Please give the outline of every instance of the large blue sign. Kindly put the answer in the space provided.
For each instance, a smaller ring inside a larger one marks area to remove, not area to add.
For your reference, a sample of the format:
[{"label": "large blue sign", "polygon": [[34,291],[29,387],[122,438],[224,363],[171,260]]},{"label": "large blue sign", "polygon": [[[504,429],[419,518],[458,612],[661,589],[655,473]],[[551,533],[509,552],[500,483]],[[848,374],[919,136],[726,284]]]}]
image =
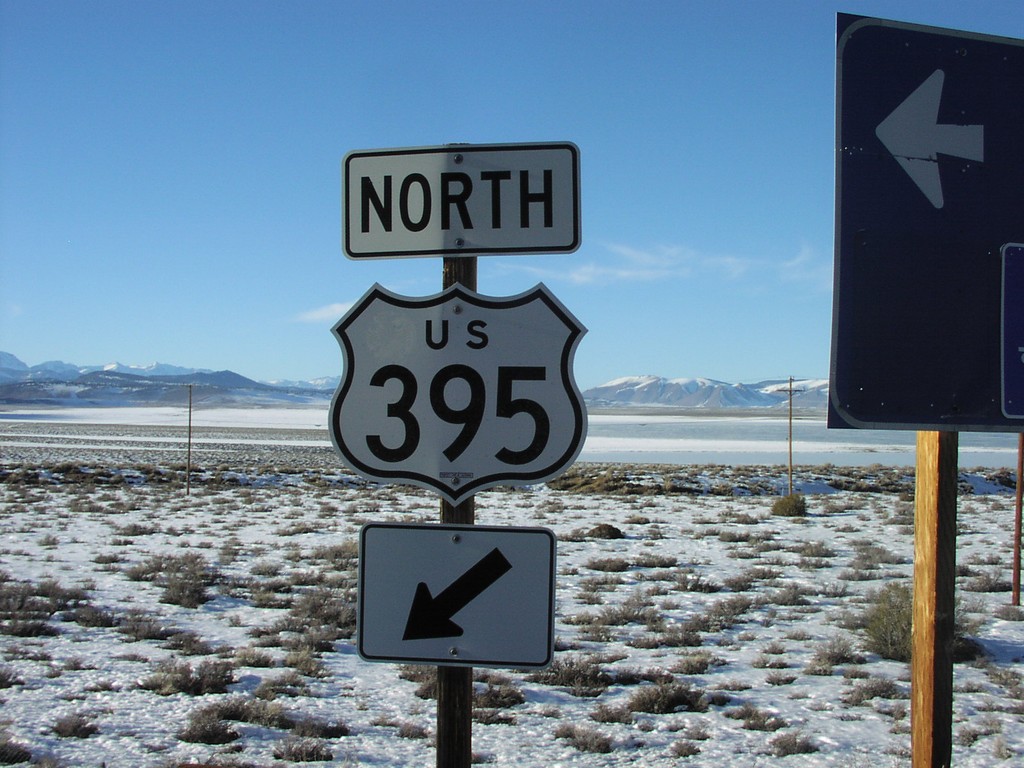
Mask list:
[{"label": "large blue sign", "polygon": [[[836,252],[829,425],[876,428],[1015,431],[1024,429],[1024,369],[1003,368],[1003,246],[1024,241],[1024,41],[846,15],[838,16],[837,69]],[[1016,387],[1022,391],[1008,407],[1003,395]],[[1017,306],[1012,295],[1005,304]]]}]

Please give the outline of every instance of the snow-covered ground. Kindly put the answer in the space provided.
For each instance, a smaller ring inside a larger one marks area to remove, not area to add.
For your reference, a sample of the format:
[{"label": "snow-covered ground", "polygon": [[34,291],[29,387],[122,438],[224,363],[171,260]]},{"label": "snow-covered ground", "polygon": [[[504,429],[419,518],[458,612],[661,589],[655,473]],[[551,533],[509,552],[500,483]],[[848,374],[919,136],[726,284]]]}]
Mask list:
[{"label": "snow-covered ground", "polygon": [[[418,677],[427,669],[361,661],[352,636],[358,530],[367,521],[435,522],[437,498],[415,488],[370,486],[347,474],[321,445],[307,444],[300,429],[210,430],[194,460],[198,475],[187,497],[181,479],[182,454],[159,428],[56,426],[48,421],[34,447],[26,423],[0,430],[0,724],[0,755],[23,754],[53,766],[179,766],[188,762],[265,766],[330,754],[329,765],[432,766],[435,706]],[[909,668],[869,651],[861,619],[883,586],[908,583],[912,568],[912,485],[904,471],[800,468],[796,480],[809,499],[805,518],[772,515],[773,495],[733,495],[733,489],[777,492],[786,476],[780,467],[639,467],[583,465],[571,471],[573,482],[478,494],[478,524],[545,526],[557,533],[556,662],[551,675],[478,669],[479,712],[472,745],[481,763],[522,768],[569,766],[833,766],[909,766]],[[1013,496],[994,474],[963,476],[980,493],[959,496],[957,588],[965,631],[982,653],[954,667],[954,766],[1013,766],[1024,760],[1024,612],[1008,605]],[[663,701],[678,697],[665,713],[645,712],[644,701]],[[624,538],[602,538],[602,523],[619,530]]]}]

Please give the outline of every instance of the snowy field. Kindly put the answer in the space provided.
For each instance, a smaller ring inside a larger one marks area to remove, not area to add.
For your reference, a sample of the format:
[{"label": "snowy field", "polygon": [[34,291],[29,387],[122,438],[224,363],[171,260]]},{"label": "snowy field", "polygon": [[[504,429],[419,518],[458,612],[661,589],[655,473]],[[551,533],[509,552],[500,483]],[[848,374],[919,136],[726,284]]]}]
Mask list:
[{"label": "snowy field", "polygon": [[[436,522],[439,502],[421,489],[370,486],[347,473],[316,431],[323,424],[206,422],[194,437],[192,494],[186,496],[179,408],[173,422],[149,424],[53,419],[0,420],[0,763],[22,760],[53,766],[285,765],[310,760],[324,765],[427,766],[434,763],[435,701],[431,699],[430,668],[364,663],[354,648],[357,536],[364,522]],[[520,768],[571,766],[753,766],[865,768],[909,765],[909,666],[877,652],[877,622],[898,630],[900,612],[880,612],[881,594],[896,598],[912,574],[912,471],[905,468],[799,465],[794,480],[809,502],[806,516],[781,516],[771,509],[787,479],[780,460],[770,466],[581,464],[550,485],[480,493],[476,517],[478,524],[545,526],[557,533],[556,661],[546,673],[477,669],[473,750],[479,763]],[[961,473],[957,555],[959,623],[964,660],[954,666],[954,760],[957,768],[1020,765],[1024,757],[1024,612],[1009,605],[1013,479],[1002,461]]]},{"label": "snowy field", "polygon": [[[774,464],[787,462],[789,433],[786,415],[777,411],[722,411],[710,414],[679,409],[646,407],[590,410],[588,434],[580,456],[581,461],[631,463],[702,464]],[[795,463],[864,466],[879,463],[891,466],[913,466],[915,462],[915,433],[911,431],[877,430],[829,430],[819,412],[798,412],[793,425],[793,450]],[[0,434],[9,446],[21,439],[44,439],[48,431],[41,426],[49,423],[59,430],[62,425],[94,425],[100,427],[157,427],[167,447],[182,447],[188,423],[188,411],[180,407],[122,407],[29,409],[0,408]],[[280,439],[283,431],[292,433],[287,438],[329,445],[326,406],[249,408],[197,407],[193,413],[193,424],[200,446],[204,438],[202,430],[260,429]],[[959,436],[961,466],[1016,467],[1017,436],[1010,433],[963,433]],[[27,435],[15,426],[21,422],[38,425]]]}]

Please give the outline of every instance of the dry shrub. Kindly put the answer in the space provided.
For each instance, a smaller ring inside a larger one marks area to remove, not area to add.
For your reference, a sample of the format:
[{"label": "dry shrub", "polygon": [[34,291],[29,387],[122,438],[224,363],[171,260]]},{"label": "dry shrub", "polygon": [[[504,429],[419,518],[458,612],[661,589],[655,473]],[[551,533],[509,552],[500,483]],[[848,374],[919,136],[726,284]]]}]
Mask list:
[{"label": "dry shrub", "polygon": [[605,691],[612,682],[611,677],[603,671],[595,660],[576,655],[568,655],[555,659],[548,669],[532,673],[526,677],[527,681],[567,688],[572,695],[579,697],[596,697]]},{"label": "dry shrub", "polygon": [[613,525],[606,523],[601,523],[591,529],[585,534],[588,538],[601,539],[623,539],[625,535],[622,530]]},{"label": "dry shrub", "polygon": [[180,693],[198,696],[213,693],[226,693],[228,685],[234,682],[233,664],[229,662],[215,661],[204,661],[196,669],[186,662],[178,662],[172,658],[161,663],[154,674],[140,683],[140,687],[154,692],[160,695],[170,695]]},{"label": "dry shrub", "polygon": [[234,696],[206,707],[213,712],[221,719],[248,723],[271,728],[290,729],[295,725],[295,721],[285,713],[282,705],[261,699],[242,696]]},{"label": "dry shrub", "polygon": [[817,752],[819,749],[815,743],[808,737],[797,732],[791,732],[774,737],[769,743],[770,749],[772,754],[777,757],[783,757],[795,754],[808,754]]},{"label": "dry shrub", "polygon": [[398,726],[398,735],[400,738],[413,739],[427,739],[430,735],[428,729],[418,724],[410,722],[401,722]]},{"label": "dry shrub", "polygon": [[0,668],[0,689],[8,688],[18,685],[24,685],[24,680],[18,676],[14,670],[9,667],[4,666]]},{"label": "dry shrub", "polygon": [[697,755],[701,752],[699,746],[689,741],[684,741],[683,740],[674,742],[671,748],[672,754],[676,757],[689,757]]},{"label": "dry shrub", "polygon": [[631,711],[655,714],[669,714],[680,711],[703,712],[708,710],[708,703],[703,691],[692,687],[685,683],[664,683],[640,688],[631,695],[627,706]]},{"label": "dry shrub", "polygon": [[612,743],[609,737],[595,730],[581,726],[568,724],[560,724],[555,731],[555,737],[568,740],[571,745],[580,751],[594,753],[605,754],[612,751]]},{"label": "dry shrub", "polygon": [[807,507],[804,495],[794,493],[778,498],[772,505],[771,511],[773,515],[787,517],[802,517],[807,515]]},{"label": "dry shrub", "polygon": [[183,655],[192,656],[212,655],[219,650],[203,639],[196,633],[192,631],[181,631],[173,634],[164,645],[165,648],[177,651]]},{"label": "dry shrub", "polygon": [[284,665],[292,668],[296,670],[300,673],[308,677],[319,678],[325,678],[329,676],[329,672],[315,652],[307,648],[290,652],[284,658]]},{"label": "dry shrub", "polygon": [[275,759],[293,762],[327,762],[333,760],[333,754],[326,743],[320,739],[296,737],[292,736],[285,739],[274,747],[273,754]]},{"label": "dry shrub", "polygon": [[237,650],[235,654],[235,661],[237,665],[243,667],[266,668],[275,666],[275,662],[273,656],[268,653],[252,647],[245,647]]},{"label": "dry shrub", "polygon": [[330,739],[343,737],[350,734],[350,727],[341,721],[327,721],[316,718],[305,718],[296,722],[292,728],[293,736],[304,738],[313,738]]},{"label": "dry shrub", "polygon": [[278,696],[295,697],[306,695],[308,691],[308,685],[299,673],[293,670],[272,678],[264,680],[258,685],[254,692],[255,697],[266,700],[275,700]]},{"label": "dry shrub", "polygon": [[877,592],[862,617],[863,626],[867,639],[866,646],[868,650],[884,658],[899,661],[910,661],[911,652],[912,592],[910,586],[900,583],[890,583]]},{"label": "dry shrub", "polygon": [[239,738],[240,734],[236,729],[223,721],[220,717],[216,707],[205,707],[190,714],[188,725],[181,731],[177,735],[180,740],[191,743],[198,743],[214,745],[226,744]]},{"label": "dry shrub", "polygon": [[905,698],[905,694],[895,682],[888,678],[870,678],[857,684],[842,696],[843,703],[852,706],[859,706],[874,698],[892,699]]},{"label": "dry shrub", "polygon": [[613,706],[602,703],[597,706],[594,711],[590,714],[590,718],[596,722],[609,723],[618,723],[631,724],[634,720],[634,715],[627,706]]},{"label": "dry shrub", "polygon": [[611,557],[604,558],[594,558],[585,562],[584,567],[594,570],[605,572],[623,572],[629,570],[630,564],[625,558]]},{"label": "dry shrub", "polygon": [[12,740],[9,734],[3,731],[0,735],[0,764],[6,765],[26,763],[32,760],[33,756],[30,750],[26,747]]},{"label": "dry shrub", "polygon": [[522,690],[511,684],[495,684],[488,682],[485,689],[473,692],[473,706],[485,709],[494,709],[509,708],[524,703],[526,699]]},{"label": "dry shrub", "polygon": [[693,675],[704,674],[713,666],[720,666],[726,663],[723,658],[715,656],[708,651],[703,650],[686,654],[680,657],[670,670],[676,674]]},{"label": "dry shrub", "polygon": [[198,553],[187,553],[180,555],[170,555],[160,554],[151,556],[144,561],[125,570],[125,574],[129,579],[139,581],[152,581],[163,587],[161,602],[195,609],[209,600],[207,588],[215,583],[218,577],[218,571]]},{"label": "dry shrub", "polygon": [[117,626],[118,620],[116,615],[104,609],[93,606],[89,604],[79,605],[73,612],[68,615],[68,619],[84,627],[97,628],[109,628]]},{"label": "dry shrub", "polygon": [[835,635],[822,642],[815,650],[813,659],[820,662],[834,666],[841,664],[864,664],[865,658],[855,651],[851,641],[846,637],[839,635]]},{"label": "dry shrub", "polygon": [[736,708],[725,712],[725,716],[731,719],[742,720],[744,728],[748,730],[767,731],[775,731],[787,726],[786,721],[766,710],[762,710],[750,703],[746,703]]},{"label": "dry shrub", "polygon": [[514,715],[495,709],[484,709],[474,708],[472,711],[472,721],[478,723],[485,725],[516,725],[517,721]]},{"label": "dry shrub", "polygon": [[166,627],[158,617],[136,609],[129,611],[120,618],[117,625],[117,631],[125,636],[131,641],[156,640],[167,640],[175,633]]},{"label": "dry shrub", "polygon": [[85,715],[78,713],[74,713],[60,718],[56,721],[51,730],[56,735],[61,738],[86,738],[99,732],[99,727],[92,723]]}]

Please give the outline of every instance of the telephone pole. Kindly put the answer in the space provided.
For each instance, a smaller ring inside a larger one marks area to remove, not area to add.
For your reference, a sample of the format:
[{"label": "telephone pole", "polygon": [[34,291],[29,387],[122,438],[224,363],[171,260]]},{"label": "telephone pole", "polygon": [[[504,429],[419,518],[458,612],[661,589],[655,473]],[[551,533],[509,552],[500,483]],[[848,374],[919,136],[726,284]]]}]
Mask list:
[{"label": "telephone pole", "polygon": [[794,378],[790,376],[788,382],[788,400],[789,404],[788,413],[788,494],[792,495],[794,491],[793,482],[793,398],[794,392],[801,392],[805,390],[794,390],[793,386],[794,382]]}]

